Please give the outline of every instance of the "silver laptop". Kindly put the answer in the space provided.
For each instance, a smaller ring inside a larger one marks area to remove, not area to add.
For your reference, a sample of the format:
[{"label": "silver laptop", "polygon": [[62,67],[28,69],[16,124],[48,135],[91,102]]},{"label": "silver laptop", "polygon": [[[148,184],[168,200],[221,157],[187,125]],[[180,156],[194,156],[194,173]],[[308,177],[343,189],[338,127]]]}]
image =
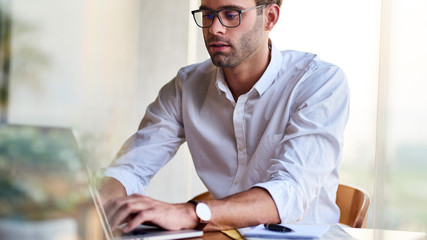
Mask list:
[{"label": "silver laptop", "polygon": [[203,231],[199,230],[182,230],[170,231],[162,229],[157,227],[145,225],[141,225],[136,228],[128,234],[122,234],[121,235],[119,231],[118,234],[114,234],[111,228],[106,214],[98,191],[95,184],[94,178],[88,166],[87,162],[83,161],[83,164],[86,170],[88,176],[89,182],[89,189],[104,232],[106,239],[109,240],[123,239],[128,240],[132,239],[139,240],[161,240],[176,239],[197,238],[203,236]]},{"label": "silver laptop", "polygon": [[191,238],[195,238],[203,236],[203,232],[199,230],[185,230],[169,231],[158,228],[153,226],[141,225],[128,234],[121,235],[117,236],[114,235],[107,218],[103,206],[101,199],[97,190],[94,186],[93,181],[91,181],[89,186],[92,197],[99,217],[107,240],[123,239],[130,240],[128,239],[155,240],[180,239]]},{"label": "silver laptop", "polygon": [[[88,187],[101,223],[106,240],[125,239],[134,239],[151,240],[172,239],[193,238],[202,236],[204,232],[196,230],[168,231],[150,226],[141,225],[129,234],[123,235],[118,231],[113,233],[105,213],[101,199],[95,184],[95,179],[89,166],[89,163],[81,154],[74,132],[69,128],[47,127],[35,126],[2,124],[0,127],[0,149],[5,150],[0,152],[0,162],[5,161],[10,162],[2,164],[12,169],[4,171],[12,172],[13,168],[18,168],[24,166],[25,171],[30,171],[26,174],[44,174],[42,173],[37,173],[37,168],[44,166],[50,168],[44,171],[52,172],[73,170],[69,173],[60,175],[62,179],[57,180],[66,183],[83,180]],[[86,176],[76,177],[73,171],[80,172],[83,170]],[[17,214],[20,206],[18,204],[15,209],[10,209],[10,214]],[[26,173],[22,170],[19,175],[14,177],[21,178]],[[10,192],[17,192],[12,188]],[[8,189],[2,189],[2,191],[8,191]],[[32,181],[30,176],[28,181]],[[10,166],[14,164],[18,166]]]}]

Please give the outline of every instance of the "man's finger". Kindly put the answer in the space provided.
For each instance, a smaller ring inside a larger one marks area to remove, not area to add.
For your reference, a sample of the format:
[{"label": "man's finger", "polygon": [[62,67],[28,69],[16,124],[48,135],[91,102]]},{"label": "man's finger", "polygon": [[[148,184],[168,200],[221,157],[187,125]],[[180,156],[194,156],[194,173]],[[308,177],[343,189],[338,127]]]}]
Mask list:
[{"label": "man's finger", "polygon": [[128,232],[129,232],[137,226],[146,222],[151,222],[153,219],[153,217],[150,217],[152,211],[148,210],[144,210],[146,211],[141,211],[132,218],[130,219],[129,220],[125,227],[122,230],[127,233]]},{"label": "man's finger", "polygon": [[115,201],[111,208],[109,209],[108,220],[109,218],[111,228],[114,229],[120,225],[120,224],[125,222],[133,217],[132,215],[136,214],[141,211],[145,210],[144,198],[132,196],[126,198]]}]

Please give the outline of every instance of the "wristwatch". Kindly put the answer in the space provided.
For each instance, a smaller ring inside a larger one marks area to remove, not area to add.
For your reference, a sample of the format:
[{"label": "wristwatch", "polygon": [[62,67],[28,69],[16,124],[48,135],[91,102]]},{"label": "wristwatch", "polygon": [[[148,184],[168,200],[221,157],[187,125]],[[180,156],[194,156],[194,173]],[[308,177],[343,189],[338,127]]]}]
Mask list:
[{"label": "wristwatch", "polygon": [[198,216],[199,221],[195,229],[200,230],[201,230],[208,224],[211,219],[212,214],[209,206],[205,203],[195,200],[191,200],[187,202],[195,205],[195,211],[197,218]]}]

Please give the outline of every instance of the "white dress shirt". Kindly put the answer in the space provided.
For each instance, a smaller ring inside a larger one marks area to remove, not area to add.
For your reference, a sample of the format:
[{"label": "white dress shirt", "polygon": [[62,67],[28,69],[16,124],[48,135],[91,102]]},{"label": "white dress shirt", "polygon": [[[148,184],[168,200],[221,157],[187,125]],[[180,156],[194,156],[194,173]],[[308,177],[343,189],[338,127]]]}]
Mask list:
[{"label": "white dress shirt", "polygon": [[164,86],[160,91],[157,99],[149,106],[137,132],[127,140],[111,166],[106,170],[105,175],[116,178],[125,186],[128,195],[135,193],[143,193],[152,176],[173,157],[180,145],[186,140],[198,174],[214,198],[220,198],[255,187],[264,188],[270,193],[276,204],[282,223],[300,222],[305,223],[333,223],[339,221],[339,208],[335,205],[335,200],[339,177],[338,173],[343,145],[343,135],[349,112],[349,91],[345,75],[338,67],[320,60],[316,55],[292,51],[278,51],[273,44],[270,64],[260,79],[249,92],[240,96],[236,102],[224,79],[222,70],[213,65],[210,60],[182,68],[174,79]]}]

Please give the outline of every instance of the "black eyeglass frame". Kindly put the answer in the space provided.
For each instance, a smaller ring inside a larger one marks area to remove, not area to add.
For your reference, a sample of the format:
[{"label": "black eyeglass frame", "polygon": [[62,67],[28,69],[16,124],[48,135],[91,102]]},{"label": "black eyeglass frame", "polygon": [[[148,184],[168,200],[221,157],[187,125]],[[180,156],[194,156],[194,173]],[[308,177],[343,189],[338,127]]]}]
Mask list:
[{"label": "black eyeglass frame", "polygon": [[[247,11],[259,8],[260,7],[264,7],[269,5],[267,4],[260,4],[262,5],[257,5],[253,7],[245,9],[227,9],[215,10],[203,9],[195,10],[191,11],[194,20],[197,26],[201,28],[207,28],[211,27],[215,19],[216,16],[224,27],[230,28],[234,28],[239,27],[242,21],[242,14]],[[219,14],[223,11],[235,11],[239,13],[239,23],[235,26],[228,26],[224,24]],[[201,26],[196,19],[196,15],[195,14],[203,11],[208,11],[214,14],[214,16],[209,26]]]}]

